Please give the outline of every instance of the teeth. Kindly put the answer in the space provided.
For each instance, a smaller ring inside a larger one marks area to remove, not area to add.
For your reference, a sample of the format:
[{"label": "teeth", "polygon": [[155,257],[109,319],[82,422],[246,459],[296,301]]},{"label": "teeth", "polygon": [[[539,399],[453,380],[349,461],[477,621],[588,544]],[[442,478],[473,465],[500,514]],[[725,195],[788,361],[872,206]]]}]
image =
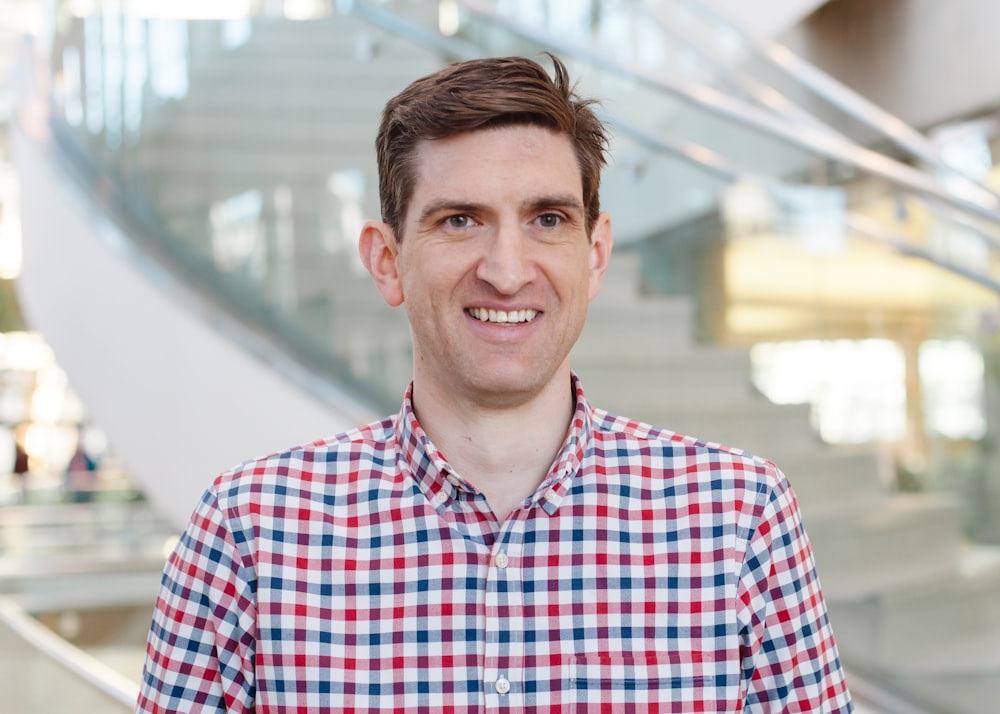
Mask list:
[{"label": "teeth", "polygon": [[469,308],[469,315],[483,322],[488,322],[500,324],[508,324],[529,322],[537,316],[538,311],[532,309],[507,311],[481,308]]}]

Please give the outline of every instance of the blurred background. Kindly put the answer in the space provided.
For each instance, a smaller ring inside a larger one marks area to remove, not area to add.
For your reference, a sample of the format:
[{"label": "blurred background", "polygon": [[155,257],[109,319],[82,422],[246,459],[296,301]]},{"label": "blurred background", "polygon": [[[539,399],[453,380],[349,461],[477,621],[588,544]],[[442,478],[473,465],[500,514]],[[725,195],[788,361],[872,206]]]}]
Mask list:
[{"label": "blurred background", "polygon": [[247,458],[323,437],[397,409],[411,368],[406,316],[385,306],[360,267],[354,245],[362,220],[379,214],[373,143],[380,106],[409,82],[454,60],[551,50],[565,60],[583,95],[596,96],[615,137],[601,197],[616,230],[616,256],[573,359],[593,402],[604,408],[771,458],[787,473],[799,498],[860,712],[984,712],[1000,698],[1000,390],[1000,180],[995,158],[1000,124],[1000,5],[984,0],[491,0],[0,0],[0,687],[3,711],[130,711],[140,679],[144,640],[165,556],[213,475]]}]

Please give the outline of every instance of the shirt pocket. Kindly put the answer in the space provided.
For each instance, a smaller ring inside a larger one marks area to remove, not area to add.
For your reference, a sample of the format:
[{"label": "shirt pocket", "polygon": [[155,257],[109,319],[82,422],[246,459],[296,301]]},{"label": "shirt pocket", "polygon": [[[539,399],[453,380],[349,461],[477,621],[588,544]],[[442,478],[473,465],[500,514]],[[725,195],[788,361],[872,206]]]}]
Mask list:
[{"label": "shirt pocket", "polygon": [[642,653],[576,654],[567,662],[566,678],[576,705],[575,712],[598,711],[643,711],[645,705],[696,701],[701,696],[706,682],[712,680],[712,676],[690,661],[680,662],[676,657],[665,653],[641,652]]}]

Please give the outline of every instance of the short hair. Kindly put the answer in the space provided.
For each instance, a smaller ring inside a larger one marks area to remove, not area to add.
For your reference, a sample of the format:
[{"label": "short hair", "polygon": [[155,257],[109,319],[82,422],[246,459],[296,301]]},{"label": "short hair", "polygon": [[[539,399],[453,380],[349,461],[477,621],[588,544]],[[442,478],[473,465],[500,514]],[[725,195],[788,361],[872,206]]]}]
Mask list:
[{"label": "short hair", "polygon": [[600,211],[599,194],[601,171],[606,162],[608,136],[604,125],[591,108],[596,100],[580,98],[571,86],[567,69],[556,56],[546,53],[554,65],[554,79],[538,63],[526,57],[485,58],[456,63],[412,83],[384,106],[376,142],[382,219],[400,242],[405,214],[416,185],[415,155],[419,141],[445,138],[468,132],[515,125],[534,125],[548,128],[568,137],[573,146],[581,173],[587,232],[589,237]]}]

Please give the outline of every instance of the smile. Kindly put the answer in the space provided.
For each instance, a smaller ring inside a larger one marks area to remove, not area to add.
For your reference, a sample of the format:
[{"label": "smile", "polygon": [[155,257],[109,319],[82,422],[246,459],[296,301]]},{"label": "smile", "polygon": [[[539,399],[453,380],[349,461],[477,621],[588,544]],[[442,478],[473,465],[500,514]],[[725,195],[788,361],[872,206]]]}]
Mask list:
[{"label": "smile", "polygon": [[531,321],[538,315],[538,311],[531,309],[513,310],[509,311],[480,308],[467,308],[467,313],[474,318],[483,322],[487,322],[499,324],[509,324],[526,323]]}]

